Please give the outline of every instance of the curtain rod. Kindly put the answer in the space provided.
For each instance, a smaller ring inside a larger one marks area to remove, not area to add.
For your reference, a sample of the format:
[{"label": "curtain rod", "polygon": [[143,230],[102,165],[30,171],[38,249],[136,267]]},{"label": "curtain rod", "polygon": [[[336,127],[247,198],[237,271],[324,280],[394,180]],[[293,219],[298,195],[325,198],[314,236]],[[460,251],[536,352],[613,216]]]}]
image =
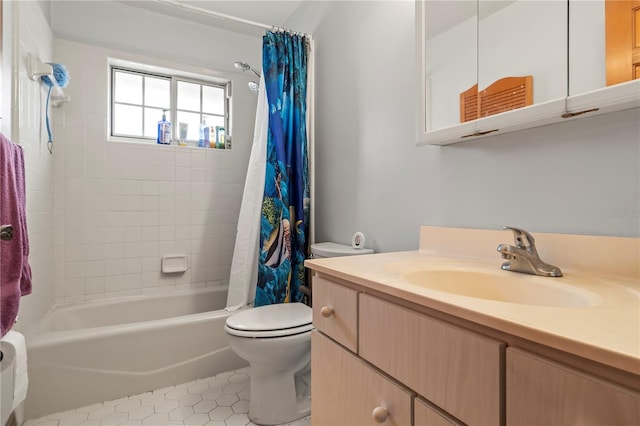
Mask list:
[{"label": "curtain rod", "polygon": [[179,1],[171,0],[153,0],[157,3],[186,10],[192,12],[214,17],[219,19],[235,21],[241,23],[264,29],[268,30],[286,32],[308,36],[308,34],[293,31],[283,28],[241,18],[230,15],[217,12],[211,10],[185,4]]}]

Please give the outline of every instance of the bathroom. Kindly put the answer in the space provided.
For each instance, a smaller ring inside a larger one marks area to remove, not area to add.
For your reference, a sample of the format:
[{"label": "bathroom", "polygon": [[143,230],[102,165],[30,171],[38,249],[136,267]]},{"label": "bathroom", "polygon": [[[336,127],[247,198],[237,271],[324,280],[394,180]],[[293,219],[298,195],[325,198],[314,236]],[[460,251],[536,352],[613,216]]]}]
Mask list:
[{"label": "bathroom", "polygon": [[[253,130],[256,96],[244,87],[250,76],[233,71],[233,61],[260,64],[260,36],[242,35],[146,11],[118,2],[3,2],[2,133],[19,135],[27,150],[28,213],[34,293],[22,299],[17,329],[28,338],[52,305],[82,302],[104,297],[197,286],[212,287],[224,285],[228,277],[240,201]],[[353,2],[311,2],[302,2],[286,20],[277,23],[268,15],[251,19],[311,33],[315,44],[315,240],[348,243],[355,230],[365,233],[367,246],[380,253],[417,249],[420,225],[493,229],[512,223],[537,232],[640,237],[640,154],[638,109],[629,110],[496,136],[447,147],[415,147],[415,13],[413,1]],[[95,79],[105,70],[90,68],[112,50],[127,55],[128,60],[148,59],[224,70],[240,80],[233,92],[244,119],[234,127],[233,149],[228,152],[191,152],[188,182],[198,184],[197,175],[213,176],[220,185],[205,194],[202,208],[214,209],[213,222],[194,224],[192,211],[179,205],[180,185],[177,157],[173,176],[161,163],[146,164],[146,148],[107,143],[106,86]],[[74,227],[83,208],[99,194],[87,192],[86,184],[114,162],[123,174],[149,169],[160,176],[139,190],[149,213],[132,220],[123,209],[107,217],[92,216],[92,228],[105,240],[97,254],[80,242],[87,236]],[[70,69],[71,81],[65,91],[72,100],[54,112],[54,156],[48,154],[42,109],[44,97],[40,87],[23,77],[18,130],[10,127],[11,115],[16,113],[10,99],[10,38],[17,35],[21,52],[32,52],[43,60],[63,63]],[[161,249],[169,251],[188,249],[192,263],[185,275],[163,278],[156,270]],[[8,25],[15,10],[19,8],[19,24]],[[78,191],[93,198],[80,200]],[[211,55],[211,44],[221,51]]]}]

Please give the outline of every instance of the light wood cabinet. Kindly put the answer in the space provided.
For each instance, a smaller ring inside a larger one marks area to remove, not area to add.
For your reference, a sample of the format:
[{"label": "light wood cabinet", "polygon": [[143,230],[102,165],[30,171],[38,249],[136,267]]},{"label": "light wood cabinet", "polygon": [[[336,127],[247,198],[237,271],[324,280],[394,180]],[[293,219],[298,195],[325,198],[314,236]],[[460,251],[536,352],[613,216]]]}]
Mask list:
[{"label": "light wood cabinet", "polygon": [[353,352],[357,352],[357,291],[325,279],[321,277],[315,276],[313,286],[313,323],[316,328]]},{"label": "light wood cabinet", "polygon": [[361,293],[359,299],[359,355],[394,378],[465,423],[481,425],[502,425],[501,387],[502,379],[501,366],[504,354],[504,344],[410,310],[368,294]]},{"label": "light wood cabinet", "polygon": [[636,377],[619,376],[619,371],[553,350],[541,343],[519,340],[501,331],[465,322],[445,313],[436,312],[380,292],[368,290],[361,285],[335,281],[315,275],[313,289],[313,310],[315,330],[312,337],[312,425],[317,426],[352,426],[372,424],[429,426],[468,425],[493,426],[640,425],[640,380]]},{"label": "light wood cabinet", "polygon": [[[487,424],[502,425],[502,370],[504,344],[356,290],[320,276],[315,275],[313,287],[313,321],[316,328],[312,338],[312,425],[355,425],[379,423],[393,425]],[[414,399],[415,394],[421,395],[425,400]]]},{"label": "light wood cabinet", "polygon": [[438,411],[420,398],[414,398],[414,424],[417,426],[463,426],[463,424],[449,418]]},{"label": "light wood cabinet", "polygon": [[356,426],[381,424],[402,426],[411,425],[412,419],[412,394],[396,384],[326,337],[316,331],[312,335],[312,424],[327,426],[345,425]]},{"label": "light wood cabinet", "polygon": [[529,425],[562,426],[571,424],[590,425],[632,425],[636,426],[640,424],[640,394],[550,360],[519,349],[510,347],[507,351],[506,363],[507,369],[507,397],[506,416],[508,425]]}]

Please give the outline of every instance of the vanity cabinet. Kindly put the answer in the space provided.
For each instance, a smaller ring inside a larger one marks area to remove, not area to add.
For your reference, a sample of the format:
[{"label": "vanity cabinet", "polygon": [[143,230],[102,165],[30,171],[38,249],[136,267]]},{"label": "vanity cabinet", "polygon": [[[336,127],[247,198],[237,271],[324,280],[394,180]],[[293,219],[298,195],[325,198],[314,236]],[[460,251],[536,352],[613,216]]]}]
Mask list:
[{"label": "vanity cabinet", "polygon": [[568,424],[597,425],[640,425],[640,397],[638,393],[551,360],[511,346],[507,351],[506,362],[506,389],[507,393],[506,414],[507,425],[530,425],[563,426]]},{"label": "vanity cabinet", "polygon": [[414,401],[414,424],[418,426],[464,426],[464,425],[447,416],[417,396]]},{"label": "vanity cabinet", "polygon": [[373,425],[379,423],[402,426],[412,424],[412,393],[405,388],[395,383],[368,365],[353,354],[320,333],[316,331],[312,334],[312,384],[313,388],[312,407],[312,424],[317,425]]},{"label": "vanity cabinet", "polygon": [[334,340],[353,352],[357,352],[357,291],[330,281],[315,275],[313,286],[313,323],[316,328]]},{"label": "vanity cabinet", "polygon": [[365,293],[359,293],[359,355],[408,387],[465,423],[481,425],[501,425],[501,366],[505,344],[498,342]]},{"label": "vanity cabinet", "polygon": [[362,281],[352,282],[317,273],[313,279],[313,321],[315,328],[312,338],[312,420],[313,426],[370,425],[375,424],[429,426],[474,425],[540,426],[591,425],[640,425],[640,383],[636,377],[584,359],[578,360],[538,342],[519,339],[505,332],[466,321],[448,313],[429,309],[411,300],[368,288]]},{"label": "vanity cabinet", "polygon": [[[453,425],[460,424],[497,425],[504,424],[501,391],[504,344],[371,295],[316,275],[313,286],[313,319],[316,330],[312,338],[312,424],[317,425],[355,425],[380,423],[399,425]],[[415,418],[412,422],[412,404],[414,404]]]}]

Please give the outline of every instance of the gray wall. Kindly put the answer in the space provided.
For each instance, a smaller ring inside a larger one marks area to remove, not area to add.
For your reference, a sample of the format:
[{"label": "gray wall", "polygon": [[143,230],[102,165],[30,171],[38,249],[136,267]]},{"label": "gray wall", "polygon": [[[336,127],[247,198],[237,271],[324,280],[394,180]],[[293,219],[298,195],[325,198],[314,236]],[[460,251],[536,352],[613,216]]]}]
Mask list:
[{"label": "gray wall", "polygon": [[291,25],[313,32],[316,58],[316,241],[349,242],[354,231],[365,232],[368,246],[384,252],[417,249],[419,225],[497,229],[502,225],[520,226],[533,232],[548,232],[639,237],[640,233],[639,207],[640,203],[640,130],[638,109],[631,110],[443,147],[415,147],[415,115],[414,3],[410,1],[387,1],[383,2],[335,2],[329,3],[305,2]]}]

